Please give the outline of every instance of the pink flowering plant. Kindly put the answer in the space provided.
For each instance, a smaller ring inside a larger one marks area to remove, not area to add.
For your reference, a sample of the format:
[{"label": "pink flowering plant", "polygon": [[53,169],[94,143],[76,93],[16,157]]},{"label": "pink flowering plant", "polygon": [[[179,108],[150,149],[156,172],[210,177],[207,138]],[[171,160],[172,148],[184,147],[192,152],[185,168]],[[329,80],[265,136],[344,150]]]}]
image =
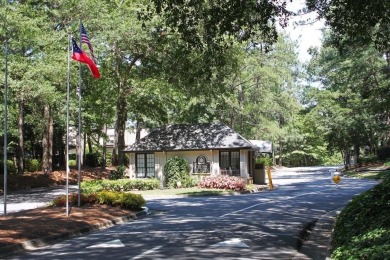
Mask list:
[{"label": "pink flowering plant", "polygon": [[245,190],[246,183],[244,182],[246,181],[241,178],[232,176],[221,175],[219,176],[210,176],[205,178],[199,182],[199,187],[202,188],[208,188],[221,189],[239,191]]}]

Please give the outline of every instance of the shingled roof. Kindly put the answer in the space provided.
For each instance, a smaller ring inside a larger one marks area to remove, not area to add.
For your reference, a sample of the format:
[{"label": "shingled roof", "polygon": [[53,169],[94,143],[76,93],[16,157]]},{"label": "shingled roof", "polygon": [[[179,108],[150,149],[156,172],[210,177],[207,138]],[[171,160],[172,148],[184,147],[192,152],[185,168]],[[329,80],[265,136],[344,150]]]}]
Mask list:
[{"label": "shingled roof", "polygon": [[146,136],[140,140],[140,143],[128,146],[124,151],[127,152],[141,152],[164,151],[196,150],[215,149],[227,149],[254,148],[250,142],[227,126],[220,123],[208,123],[206,124],[184,124],[168,125],[152,131]]}]

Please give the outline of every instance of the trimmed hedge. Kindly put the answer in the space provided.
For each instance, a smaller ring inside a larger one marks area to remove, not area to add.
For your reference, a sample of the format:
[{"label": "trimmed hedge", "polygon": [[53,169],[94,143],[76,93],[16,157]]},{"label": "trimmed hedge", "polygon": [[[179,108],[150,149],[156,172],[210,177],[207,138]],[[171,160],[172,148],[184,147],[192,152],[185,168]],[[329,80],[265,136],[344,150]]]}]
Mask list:
[{"label": "trimmed hedge", "polygon": [[334,250],[332,254],[332,259],[388,259],[390,252],[390,178],[388,175],[382,182],[370,190],[355,197],[342,211],[338,217],[334,228],[333,241]]},{"label": "trimmed hedge", "polygon": [[121,191],[144,190],[152,190],[160,188],[160,180],[153,178],[149,179],[129,179],[107,180],[97,180],[82,182],[81,187],[82,191],[86,193],[93,193],[105,190],[112,191]]},{"label": "trimmed hedge", "polygon": [[103,204],[105,204],[115,206],[120,206],[125,208],[134,209],[139,209],[146,204],[146,202],[142,196],[142,195],[138,194],[121,192],[107,191],[104,191],[97,193],[97,199],[98,203]]},{"label": "trimmed hedge", "polygon": [[[82,205],[89,204],[94,204],[97,202],[97,198],[95,193],[91,193],[91,194],[84,195],[86,194],[81,194],[81,203]],[[52,201],[52,206],[63,207],[67,206],[66,205],[66,195],[61,195]],[[69,202],[69,205],[73,205],[74,206],[78,205],[78,193],[76,192],[74,193],[69,194],[68,198]]]},{"label": "trimmed hedge", "polygon": [[[145,206],[146,202],[142,196],[142,195],[130,193],[109,191],[100,191],[102,192],[93,193],[85,195],[81,194],[81,205],[90,204],[104,204],[112,206],[119,206],[124,208],[133,209],[140,209]],[[62,207],[66,206],[66,195],[61,195],[52,202],[52,206]],[[74,206],[78,205],[78,193],[73,193],[69,195],[68,199],[70,205],[74,205]]]}]

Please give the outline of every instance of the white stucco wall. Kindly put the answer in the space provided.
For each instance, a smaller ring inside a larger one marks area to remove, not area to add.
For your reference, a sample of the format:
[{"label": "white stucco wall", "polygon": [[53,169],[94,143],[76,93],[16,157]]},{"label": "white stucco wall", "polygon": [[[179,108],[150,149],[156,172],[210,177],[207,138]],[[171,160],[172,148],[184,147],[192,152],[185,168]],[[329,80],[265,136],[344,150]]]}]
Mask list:
[{"label": "white stucco wall", "polygon": [[[193,174],[192,170],[194,170],[192,166],[198,156],[205,156],[208,162],[210,162],[210,175],[219,175],[219,150],[200,150],[198,151],[181,151],[159,152],[155,152],[155,169],[156,177],[162,181],[164,181],[163,172],[163,168],[167,160],[175,156],[181,157],[185,159],[189,162],[189,166],[191,170],[190,174]],[[249,149],[240,150],[240,173],[242,178],[249,178],[248,163],[249,160],[248,155]],[[135,153],[130,153],[129,178],[136,178]]]}]

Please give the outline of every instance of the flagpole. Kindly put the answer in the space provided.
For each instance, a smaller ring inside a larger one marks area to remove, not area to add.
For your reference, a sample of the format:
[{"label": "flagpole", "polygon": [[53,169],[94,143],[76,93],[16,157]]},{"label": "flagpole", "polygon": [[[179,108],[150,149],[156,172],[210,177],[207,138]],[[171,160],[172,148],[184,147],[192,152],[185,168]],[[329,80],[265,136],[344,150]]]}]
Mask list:
[{"label": "flagpole", "polygon": [[67,98],[66,105],[67,109],[66,122],[66,216],[69,216],[69,101],[70,81],[70,42],[71,36],[69,30],[68,32],[68,45],[67,74]]},{"label": "flagpole", "polygon": [[7,106],[8,100],[7,102],[8,90],[8,38],[6,35],[5,44],[5,80],[4,101],[4,142],[3,146],[4,160],[4,189],[3,194],[4,192],[4,216],[8,215],[7,214],[7,140],[8,120],[8,111]]},{"label": "flagpole", "polygon": [[[81,161],[82,157],[81,149],[82,151],[81,140],[81,105],[82,85],[82,69],[81,62],[79,62],[79,87],[78,98],[79,96],[78,103],[78,148],[79,146],[78,153],[78,205],[80,208],[81,204]],[[82,34],[81,27],[82,23],[80,18],[79,32],[80,40],[80,46],[82,46]]]}]

